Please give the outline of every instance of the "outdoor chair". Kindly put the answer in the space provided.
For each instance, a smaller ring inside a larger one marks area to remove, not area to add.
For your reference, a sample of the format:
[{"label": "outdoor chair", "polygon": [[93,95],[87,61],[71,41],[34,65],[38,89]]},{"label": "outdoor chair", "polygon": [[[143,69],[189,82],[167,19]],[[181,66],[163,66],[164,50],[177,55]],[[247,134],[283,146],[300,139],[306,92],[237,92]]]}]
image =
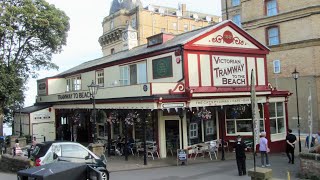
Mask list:
[{"label": "outdoor chair", "polygon": [[156,154],[159,160],[160,157],[157,149],[157,145],[153,145],[155,146],[148,146],[147,149],[147,153],[148,157],[152,157],[154,161],[154,154]]},{"label": "outdoor chair", "polygon": [[168,143],[167,144],[166,149],[167,155],[169,151],[170,152],[172,157],[173,155],[173,148],[172,144]]},{"label": "outdoor chair", "polygon": [[209,148],[204,150],[204,153],[208,153],[208,154],[210,158],[211,161],[212,159],[212,158],[211,154],[215,154],[214,155],[217,160],[217,155],[218,151],[217,142],[215,141],[210,141],[209,144]]},{"label": "outdoor chair", "polygon": [[[194,157],[194,161],[199,153],[203,153],[199,148],[197,145],[192,145],[193,153],[194,155],[195,153]],[[191,158],[192,158],[192,157],[191,156]]]}]

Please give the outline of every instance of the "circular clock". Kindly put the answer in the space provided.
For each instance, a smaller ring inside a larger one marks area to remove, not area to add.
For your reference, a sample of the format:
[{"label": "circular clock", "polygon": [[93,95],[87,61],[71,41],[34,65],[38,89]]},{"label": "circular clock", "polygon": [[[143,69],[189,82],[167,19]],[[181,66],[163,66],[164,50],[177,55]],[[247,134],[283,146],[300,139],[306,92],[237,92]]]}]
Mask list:
[{"label": "circular clock", "polygon": [[130,38],[132,39],[136,39],[136,33],[130,33]]}]

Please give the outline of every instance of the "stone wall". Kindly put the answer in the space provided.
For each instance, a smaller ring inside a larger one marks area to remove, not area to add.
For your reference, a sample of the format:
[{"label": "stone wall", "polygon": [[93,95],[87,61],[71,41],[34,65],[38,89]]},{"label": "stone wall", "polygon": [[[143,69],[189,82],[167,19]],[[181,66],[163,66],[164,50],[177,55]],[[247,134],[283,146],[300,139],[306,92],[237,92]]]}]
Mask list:
[{"label": "stone wall", "polygon": [[25,169],[30,166],[29,160],[25,157],[18,156],[12,157],[14,156],[7,154],[3,154],[0,161],[0,171],[9,172],[18,172],[20,170]]},{"label": "stone wall", "polygon": [[313,176],[320,177],[320,154],[312,153],[302,153],[300,154],[301,168],[301,174],[305,176],[309,177]]}]

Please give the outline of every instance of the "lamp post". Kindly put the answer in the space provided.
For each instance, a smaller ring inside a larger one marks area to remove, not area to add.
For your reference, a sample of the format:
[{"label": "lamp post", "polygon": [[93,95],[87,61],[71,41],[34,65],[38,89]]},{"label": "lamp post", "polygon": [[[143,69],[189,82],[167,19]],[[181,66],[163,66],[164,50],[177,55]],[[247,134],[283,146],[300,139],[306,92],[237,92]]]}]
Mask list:
[{"label": "lamp post", "polygon": [[299,109],[298,95],[297,80],[299,77],[299,73],[296,69],[296,67],[293,73],[292,71],[292,76],[295,80],[296,96],[296,102],[297,110],[298,126],[297,124],[298,130],[299,146],[299,152],[301,152],[301,147],[300,132],[300,124]]},{"label": "lamp post", "polygon": [[89,85],[88,86],[90,94],[91,98],[92,96],[93,104],[93,115],[92,132],[93,142],[94,144],[97,140],[96,123],[96,113],[95,100],[95,96],[97,93],[99,86],[100,85],[95,84],[95,83],[92,79],[92,83]]}]

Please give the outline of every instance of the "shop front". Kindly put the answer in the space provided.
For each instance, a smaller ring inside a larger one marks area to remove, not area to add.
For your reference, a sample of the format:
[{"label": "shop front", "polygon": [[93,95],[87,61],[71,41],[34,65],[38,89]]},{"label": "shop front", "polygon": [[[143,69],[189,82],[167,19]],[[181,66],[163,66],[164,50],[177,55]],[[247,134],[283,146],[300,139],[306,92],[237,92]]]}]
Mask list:
[{"label": "shop front", "polygon": [[[175,154],[178,149],[185,149],[193,145],[211,141],[225,141],[231,151],[233,141],[239,134],[249,140],[253,139],[252,113],[251,106],[250,78],[252,70],[256,78],[255,82],[256,98],[258,109],[259,132],[266,131],[272,152],[282,152],[288,125],[287,106],[289,92],[275,89],[268,83],[266,55],[270,50],[261,44],[229,20],[221,23],[175,36],[162,33],[148,38],[148,44],[82,64],[54,77],[37,81],[45,84],[46,90],[38,95],[37,104],[50,104],[56,115],[56,138],[86,143],[93,142],[93,129],[96,129],[98,138],[107,142],[109,146],[116,148],[120,145],[112,144],[124,138],[125,144],[132,142],[133,155],[138,153],[141,143],[148,143],[152,145],[153,153],[157,152],[163,158]],[[92,114],[93,106],[90,94],[87,87],[93,79],[100,86],[95,98],[95,106],[97,110],[96,123],[94,123]]]}]

